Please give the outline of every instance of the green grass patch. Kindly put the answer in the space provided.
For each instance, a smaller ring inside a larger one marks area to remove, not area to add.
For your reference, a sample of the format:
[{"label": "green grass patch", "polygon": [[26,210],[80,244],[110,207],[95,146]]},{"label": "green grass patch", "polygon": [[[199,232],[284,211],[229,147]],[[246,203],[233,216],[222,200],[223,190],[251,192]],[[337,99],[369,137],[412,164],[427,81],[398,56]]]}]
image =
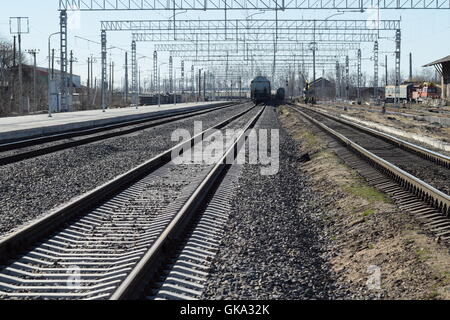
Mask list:
[{"label": "green grass patch", "polygon": [[374,214],[375,214],[375,210],[373,209],[370,209],[366,210],[360,214],[361,216],[366,217],[370,216]]},{"label": "green grass patch", "polygon": [[429,253],[427,249],[425,248],[418,248],[420,249],[416,249],[416,253],[420,260],[423,261],[430,259]]},{"label": "green grass patch", "polygon": [[378,202],[391,203],[391,201],[386,195],[379,191],[375,188],[367,185],[359,184],[355,184],[350,186],[344,187],[344,190],[349,193],[358,196],[367,200],[371,203]]},{"label": "green grass patch", "polygon": [[311,147],[317,145],[318,141],[317,142],[317,137],[315,135],[308,131],[306,131],[303,136],[303,138],[308,145],[309,146]]}]

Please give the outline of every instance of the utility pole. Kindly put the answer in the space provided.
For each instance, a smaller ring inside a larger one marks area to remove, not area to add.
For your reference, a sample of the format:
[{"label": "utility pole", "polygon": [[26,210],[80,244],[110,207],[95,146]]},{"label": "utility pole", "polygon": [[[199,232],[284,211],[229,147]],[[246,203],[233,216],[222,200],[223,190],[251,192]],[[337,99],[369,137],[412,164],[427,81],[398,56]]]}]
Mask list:
[{"label": "utility pole", "polygon": [[239,77],[239,102],[241,102],[242,96],[242,79],[240,75]]},{"label": "utility pole", "polygon": [[206,101],[206,71],[204,71],[203,76],[203,100]]},{"label": "utility pole", "polygon": [[195,94],[195,69],[194,65],[191,65],[191,91],[192,99],[194,98]]},{"label": "utility pole", "polygon": [[55,49],[52,49],[52,60],[51,71],[52,79],[54,79],[54,72],[55,68],[54,70],[55,54]]},{"label": "utility pole", "polygon": [[128,81],[128,76],[129,78],[128,71],[128,52],[125,52],[125,103],[128,103],[129,88]]},{"label": "utility pole", "polygon": [[22,65],[22,61],[21,38],[22,34],[29,34],[29,17],[10,17],[10,34],[17,34],[18,40],[18,45],[19,53],[18,57],[19,65],[19,105],[20,111],[22,111],[23,105],[23,82]]},{"label": "utility pole", "polygon": [[[111,105],[112,101],[112,60],[109,64],[109,79],[108,83],[109,93],[109,105]],[[111,60],[111,55],[110,58]]]},{"label": "utility pole", "polygon": [[385,56],[385,86],[389,85],[388,84],[388,59],[386,54]]},{"label": "utility pole", "polygon": [[36,60],[36,54],[40,51],[36,49],[31,49],[26,51],[33,56],[33,63],[34,67],[33,74],[33,97],[34,111],[38,111],[38,105],[36,97],[36,67],[37,69]]},{"label": "utility pole", "polygon": [[114,92],[114,84],[115,80],[114,75],[115,63],[113,62],[112,61],[111,77],[111,104],[113,104]]},{"label": "utility pole", "polygon": [[411,82],[413,78],[412,73],[412,53],[410,53],[409,56],[409,79]]},{"label": "utility pole", "polygon": [[[91,53],[90,64],[91,64],[90,69],[90,84],[92,88],[96,93],[96,82],[94,82],[93,72],[93,69],[94,59]],[[94,95],[94,100],[92,101],[92,105],[94,105],[95,101],[95,97]],[[94,87],[92,84],[94,83]],[[96,63],[96,60],[95,61]]]},{"label": "utility pole", "polygon": [[90,101],[91,91],[91,76],[90,78],[91,72],[90,70],[91,66],[91,62],[89,56],[87,60],[88,67],[88,71],[87,88],[87,97],[88,102]]},{"label": "utility pole", "polygon": [[72,103],[73,95],[73,62],[77,62],[77,61],[73,56],[73,52],[71,49],[70,54],[70,58],[69,62],[70,64],[70,68],[69,73],[70,71],[69,78],[69,96],[68,111],[73,111],[71,109],[73,105]]},{"label": "utility pole", "polygon": [[21,51],[21,34],[19,34],[18,37],[19,59],[18,58],[19,62],[19,110],[22,111],[23,105],[23,76],[22,65],[22,61],[21,56],[22,58]]},{"label": "utility pole", "polygon": [[197,102],[201,101],[200,100],[201,94],[201,75],[202,69],[199,69],[198,85],[198,89]]},{"label": "utility pole", "polygon": [[16,53],[17,51],[16,46],[17,38],[18,37],[14,36],[13,53],[13,65],[12,80],[13,85],[12,88],[13,91],[12,96],[10,108],[11,112],[14,109],[16,101],[16,90],[15,86],[16,76],[16,65],[17,67],[16,60]]}]

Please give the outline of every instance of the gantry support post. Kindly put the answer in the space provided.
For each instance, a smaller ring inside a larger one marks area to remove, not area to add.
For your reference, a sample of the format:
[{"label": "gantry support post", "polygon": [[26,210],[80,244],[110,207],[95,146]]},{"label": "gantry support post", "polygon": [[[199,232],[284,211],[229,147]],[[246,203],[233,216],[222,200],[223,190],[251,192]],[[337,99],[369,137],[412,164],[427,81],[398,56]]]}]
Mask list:
[{"label": "gantry support post", "polygon": [[169,58],[169,94],[172,94],[174,90],[173,89],[173,58],[171,55]]},{"label": "gantry support post", "polygon": [[181,63],[181,84],[180,88],[182,95],[184,95],[185,85],[185,67],[184,60],[182,60]]},{"label": "gantry support post", "polygon": [[395,92],[395,100],[396,106],[399,102],[399,92],[400,94],[399,88],[401,80],[400,70],[401,54],[401,33],[400,29],[396,29],[396,37],[395,44],[396,42],[395,59],[395,87],[396,85]]},{"label": "gantry support post", "polygon": [[193,99],[195,96],[195,68],[193,64],[191,67],[191,95]]},{"label": "gantry support post", "polygon": [[68,104],[67,73],[67,57],[68,53],[67,42],[67,11],[63,9],[60,13],[60,51],[61,71],[60,94],[60,111],[68,111],[69,107]]},{"label": "gantry support post", "polygon": [[374,84],[373,82],[374,90],[374,102],[375,100],[378,104],[378,95],[379,75],[379,48],[378,41],[375,41],[374,46]]},{"label": "gantry support post", "polygon": [[107,98],[106,96],[108,88],[107,77],[107,46],[106,31],[102,29],[101,36],[101,57],[102,61],[101,62],[102,64],[101,69],[102,67],[101,80],[101,103],[103,112],[105,112],[107,107]]},{"label": "gantry support post", "polygon": [[124,92],[125,96],[125,104],[128,104],[129,88],[129,80],[128,63],[128,52],[125,52],[125,79],[124,84],[125,88]]},{"label": "gantry support post", "polygon": [[336,61],[336,79],[335,83],[336,89],[335,97],[338,98],[340,98],[340,76],[341,78],[340,72],[340,68],[339,61]]},{"label": "gantry support post", "polygon": [[132,73],[132,104],[138,108],[139,101],[138,84],[138,74],[136,46],[136,41],[132,41],[131,51],[131,55]]},{"label": "gantry support post", "polygon": [[358,49],[357,54],[357,103],[360,104],[361,104],[361,91],[362,81],[361,76],[362,78],[361,71],[361,49]]},{"label": "gantry support post", "polygon": [[346,99],[349,100],[350,98],[350,94],[349,89],[350,91],[349,84],[349,58],[350,57],[346,56],[345,72],[346,90]]},{"label": "gantry support post", "polygon": [[227,50],[226,70],[225,79],[225,91],[227,95],[229,91],[228,90],[228,77],[229,67],[229,63],[228,58],[229,60],[229,54]]},{"label": "gantry support post", "polygon": [[[156,93],[158,90],[158,54],[156,50],[155,50],[153,54],[153,91],[154,89],[153,93]],[[159,92],[158,93],[159,95]]]}]

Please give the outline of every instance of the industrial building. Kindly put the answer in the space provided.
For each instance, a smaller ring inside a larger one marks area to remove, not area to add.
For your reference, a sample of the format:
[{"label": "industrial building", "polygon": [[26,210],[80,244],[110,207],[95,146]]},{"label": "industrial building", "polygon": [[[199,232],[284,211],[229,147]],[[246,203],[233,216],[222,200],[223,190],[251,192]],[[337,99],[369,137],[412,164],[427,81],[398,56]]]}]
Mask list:
[{"label": "industrial building", "polygon": [[450,100],[450,55],[448,55],[448,56],[427,64],[422,67],[427,67],[434,66],[436,70],[437,70],[441,77],[441,98],[444,100]]}]

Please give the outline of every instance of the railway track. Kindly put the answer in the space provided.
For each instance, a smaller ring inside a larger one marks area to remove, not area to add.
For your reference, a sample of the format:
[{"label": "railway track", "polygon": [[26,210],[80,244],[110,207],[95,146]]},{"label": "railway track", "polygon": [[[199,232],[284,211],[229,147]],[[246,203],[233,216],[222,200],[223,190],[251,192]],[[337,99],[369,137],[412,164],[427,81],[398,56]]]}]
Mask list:
[{"label": "railway track", "polygon": [[297,112],[339,142],[335,147],[337,154],[362,175],[370,183],[380,190],[388,194],[398,203],[400,208],[407,210],[415,215],[432,231],[436,234],[439,239],[450,241],[450,201],[448,180],[450,182],[449,157],[428,150],[377,131],[354,124],[317,110],[290,105]]},{"label": "railway track", "polygon": [[141,119],[110,125],[87,129],[22,140],[0,144],[0,166],[18,162],[24,160],[33,158],[63,150],[111,138],[125,135],[173,122],[201,115],[231,107],[236,106],[235,102],[214,107],[205,107],[193,110],[176,111],[167,114],[152,116]]},{"label": "railway track", "polygon": [[173,253],[186,238],[185,233],[200,219],[197,215],[220,185],[223,178],[230,166],[224,161],[231,155],[235,155],[246,135],[241,134],[215,164],[191,164],[175,165],[172,161],[172,152],[179,152],[181,147],[195,150],[201,138],[208,137],[213,129],[243,128],[248,129],[254,127],[265,108],[250,106],[240,113],[161,154],[125,174],[55,210],[45,217],[22,229],[0,242],[0,254],[2,266],[0,270],[0,298],[7,299],[128,299],[144,297],[149,284],[157,275],[160,267]]}]

